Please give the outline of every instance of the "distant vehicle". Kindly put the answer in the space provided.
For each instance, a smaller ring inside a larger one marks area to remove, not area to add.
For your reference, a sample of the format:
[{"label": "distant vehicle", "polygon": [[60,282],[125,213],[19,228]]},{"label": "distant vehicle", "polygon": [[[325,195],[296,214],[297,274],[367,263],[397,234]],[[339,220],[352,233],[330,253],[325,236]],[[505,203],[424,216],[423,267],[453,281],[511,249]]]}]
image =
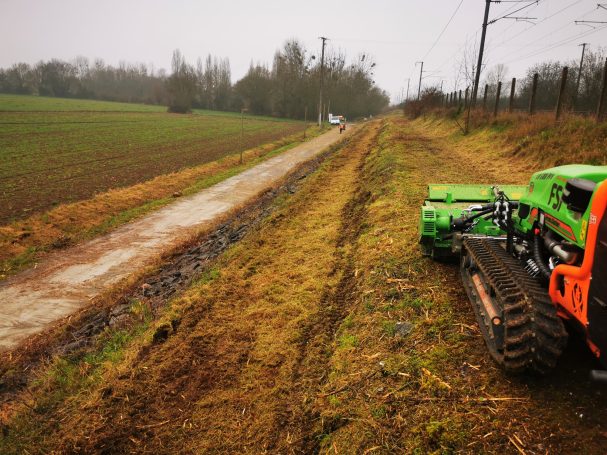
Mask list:
[{"label": "distant vehicle", "polygon": [[344,118],[343,116],[339,115],[334,116],[334,115],[330,113],[328,117],[328,120],[331,125],[339,125],[341,120]]}]

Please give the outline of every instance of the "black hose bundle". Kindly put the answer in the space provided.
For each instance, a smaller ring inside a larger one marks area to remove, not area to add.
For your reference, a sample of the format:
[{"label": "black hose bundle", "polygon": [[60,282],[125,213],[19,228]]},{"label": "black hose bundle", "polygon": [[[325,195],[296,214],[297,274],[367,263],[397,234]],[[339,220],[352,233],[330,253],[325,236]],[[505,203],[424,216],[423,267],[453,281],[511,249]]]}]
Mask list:
[{"label": "black hose bundle", "polygon": [[538,267],[543,278],[549,281],[551,276],[551,271],[544,261],[541,250],[543,241],[540,235],[536,234],[534,238],[533,249],[534,259]]}]

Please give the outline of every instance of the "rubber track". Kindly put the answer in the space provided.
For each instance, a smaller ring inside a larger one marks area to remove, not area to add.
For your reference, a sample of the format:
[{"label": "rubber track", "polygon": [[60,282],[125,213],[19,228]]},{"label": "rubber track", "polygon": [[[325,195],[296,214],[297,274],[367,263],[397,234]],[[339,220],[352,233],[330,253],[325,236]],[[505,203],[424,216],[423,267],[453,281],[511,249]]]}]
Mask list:
[{"label": "rubber track", "polygon": [[[464,246],[484,279],[494,290],[496,302],[502,310],[503,321],[505,325],[503,353],[499,353],[492,339],[485,335],[485,339],[493,356],[506,370],[514,372],[532,371],[536,373],[545,374],[554,367],[567,341],[567,334],[562,321],[557,315],[556,307],[551,301],[547,292],[537,281],[526,273],[519,261],[506,252],[499,241],[485,239],[471,238],[464,241]],[[467,272],[462,268],[462,277],[466,280]],[[480,308],[475,308],[475,312],[479,315]]]}]

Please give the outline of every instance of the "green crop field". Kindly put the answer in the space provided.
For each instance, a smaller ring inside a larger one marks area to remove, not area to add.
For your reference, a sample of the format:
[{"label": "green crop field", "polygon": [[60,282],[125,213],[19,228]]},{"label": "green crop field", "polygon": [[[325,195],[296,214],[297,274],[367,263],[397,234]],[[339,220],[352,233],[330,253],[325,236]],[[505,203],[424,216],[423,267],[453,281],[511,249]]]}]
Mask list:
[{"label": "green crop field", "polygon": [[46,210],[60,203],[85,199],[112,188],[127,186],[147,180],[159,175],[215,160],[241,150],[272,141],[296,132],[303,127],[299,122],[251,116],[244,117],[244,139],[241,140],[241,118],[239,114],[198,111],[190,115],[167,114],[164,107],[97,101],[47,98],[28,96],[0,95],[0,224]]}]

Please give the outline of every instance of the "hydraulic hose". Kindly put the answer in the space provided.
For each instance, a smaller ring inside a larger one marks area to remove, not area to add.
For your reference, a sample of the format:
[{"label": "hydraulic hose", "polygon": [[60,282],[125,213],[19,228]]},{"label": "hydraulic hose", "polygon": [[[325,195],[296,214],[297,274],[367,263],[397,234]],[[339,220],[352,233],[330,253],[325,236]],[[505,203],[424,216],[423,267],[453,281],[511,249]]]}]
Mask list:
[{"label": "hydraulic hose", "polygon": [[493,212],[494,208],[492,206],[491,208],[485,209],[481,211],[476,213],[472,216],[466,219],[466,223],[467,222],[473,221],[473,220],[482,216]]},{"label": "hydraulic hose", "polygon": [[533,251],[535,261],[539,269],[541,274],[545,279],[549,281],[551,276],[551,271],[545,263],[542,255],[541,248],[543,243],[541,238],[539,234],[536,234],[534,238]]},{"label": "hydraulic hose", "polygon": [[475,213],[474,215],[467,218],[462,218],[454,219],[451,225],[452,230],[460,231],[465,229],[476,219],[485,215],[489,214],[493,212],[493,207],[491,208],[487,208]]}]

